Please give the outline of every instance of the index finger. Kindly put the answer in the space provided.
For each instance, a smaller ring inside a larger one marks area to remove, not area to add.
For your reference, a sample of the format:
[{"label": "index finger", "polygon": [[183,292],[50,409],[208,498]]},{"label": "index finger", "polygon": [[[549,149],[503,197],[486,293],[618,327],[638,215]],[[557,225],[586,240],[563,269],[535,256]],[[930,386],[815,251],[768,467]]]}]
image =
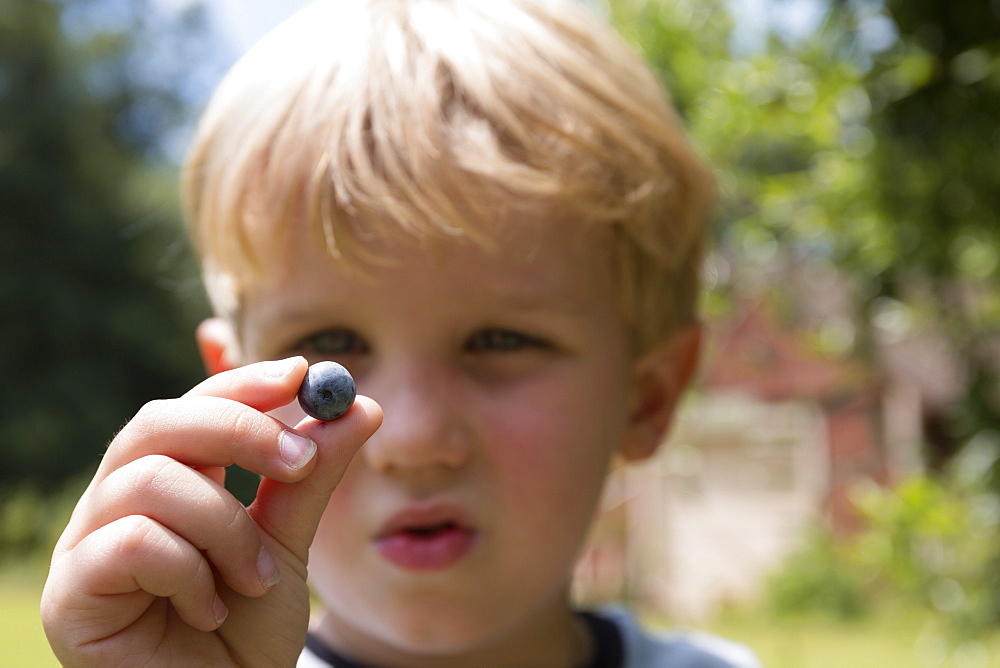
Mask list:
[{"label": "index finger", "polygon": [[308,365],[303,357],[294,357],[284,360],[255,363],[217,374],[200,383],[177,400],[157,401],[146,405],[119,433],[106,451],[96,477],[100,479],[124,464],[147,455],[164,454],[196,468],[224,467],[234,463],[257,473],[288,480],[297,478],[306,473],[296,461],[282,457],[295,455],[287,448],[298,444],[303,454],[316,447],[309,439],[264,413],[293,402]]},{"label": "index finger", "polygon": [[308,367],[308,363],[304,357],[297,356],[281,360],[258,362],[219,373],[209,377],[185,393],[184,397],[199,396],[209,396],[228,399],[239,402],[263,412],[270,411],[285,405],[294,400]]}]

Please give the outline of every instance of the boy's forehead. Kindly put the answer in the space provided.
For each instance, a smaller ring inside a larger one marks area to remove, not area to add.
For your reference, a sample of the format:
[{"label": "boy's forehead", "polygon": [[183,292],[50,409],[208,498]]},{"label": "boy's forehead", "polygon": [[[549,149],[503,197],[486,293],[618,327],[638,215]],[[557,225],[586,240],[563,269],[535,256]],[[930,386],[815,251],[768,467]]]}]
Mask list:
[{"label": "boy's forehead", "polygon": [[444,298],[473,292],[525,310],[542,309],[583,310],[589,308],[594,290],[611,289],[612,267],[611,235],[606,230],[571,225],[568,221],[517,219],[481,243],[465,237],[426,239],[419,241],[397,239],[374,241],[368,246],[373,255],[355,269],[330,256],[323,243],[304,235],[289,245],[280,265],[274,265],[260,284],[246,291],[245,310],[252,311],[254,321],[281,319],[308,311],[319,295],[337,299],[339,291],[375,291],[379,289],[440,290]]},{"label": "boy's forehead", "polygon": [[475,273],[487,268],[514,268],[519,265],[526,269],[556,261],[563,271],[571,272],[578,264],[592,263],[603,254],[610,258],[613,233],[610,226],[581,223],[556,207],[540,204],[534,211],[522,205],[486,220],[478,220],[459,231],[415,234],[404,225],[390,223],[379,230],[367,229],[363,221],[355,221],[345,228],[352,230],[351,255],[342,257],[330,252],[322,225],[292,225],[269,245],[271,249],[263,277],[265,284],[278,285],[292,279],[306,259],[313,270],[321,268],[334,272],[360,275],[372,280],[390,273],[415,269],[426,263],[458,265],[465,261],[468,271]]}]

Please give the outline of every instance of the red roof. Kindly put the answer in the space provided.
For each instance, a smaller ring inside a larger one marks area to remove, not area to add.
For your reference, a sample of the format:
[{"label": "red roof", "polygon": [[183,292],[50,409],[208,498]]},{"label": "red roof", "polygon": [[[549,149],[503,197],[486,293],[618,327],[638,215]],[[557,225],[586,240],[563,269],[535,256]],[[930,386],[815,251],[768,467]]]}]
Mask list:
[{"label": "red roof", "polygon": [[777,400],[800,398],[819,400],[858,389],[865,375],[858,366],[847,361],[823,355],[806,343],[802,334],[791,326],[779,322],[771,307],[763,301],[746,307],[738,316],[708,324],[709,346],[704,360],[702,382],[708,388],[738,388],[750,391],[764,399]]}]

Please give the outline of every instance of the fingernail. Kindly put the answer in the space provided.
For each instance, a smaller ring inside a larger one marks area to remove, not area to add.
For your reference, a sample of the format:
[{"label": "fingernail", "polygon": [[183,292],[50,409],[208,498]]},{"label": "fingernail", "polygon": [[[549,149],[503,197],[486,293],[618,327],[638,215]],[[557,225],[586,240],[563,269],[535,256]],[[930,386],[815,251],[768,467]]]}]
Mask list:
[{"label": "fingernail", "polygon": [[297,470],[305,466],[316,454],[317,448],[314,440],[289,430],[283,430],[279,438],[279,448],[280,456],[289,468]]},{"label": "fingernail", "polygon": [[302,357],[296,356],[287,359],[263,362],[261,365],[263,373],[268,376],[275,379],[282,379],[289,375]]},{"label": "fingernail", "polygon": [[219,596],[216,596],[213,605],[213,611],[217,625],[221,625],[225,621],[229,614],[229,610]]},{"label": "fingernail", "polygon": [[275,585],[280,579],[280,574],[273,558],[264,547],[260,551],[257,562],[257,571],[261,582],[265,588],[269,588]]}]

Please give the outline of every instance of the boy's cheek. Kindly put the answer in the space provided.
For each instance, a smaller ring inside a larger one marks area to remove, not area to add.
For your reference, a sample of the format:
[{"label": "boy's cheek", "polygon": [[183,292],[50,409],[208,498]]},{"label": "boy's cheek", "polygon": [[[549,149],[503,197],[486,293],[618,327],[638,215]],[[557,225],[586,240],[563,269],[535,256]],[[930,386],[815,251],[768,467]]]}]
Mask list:
[{"label": "boy's cheek", "polygon": [[580,474],[589,469],[595,472],[603,470],[607,453],[602,445],[604,441],[599,434],[603,430],[603,426],[579,420],[565,419],[569,415],[543,410],[531,411],[525,410],[503,418],[494,423],[493,438],[496,442],[493,447],[494,456],[512,481],[523,481],[527,488],[543,476],[554,485],[562,472],[576,471]]}]

